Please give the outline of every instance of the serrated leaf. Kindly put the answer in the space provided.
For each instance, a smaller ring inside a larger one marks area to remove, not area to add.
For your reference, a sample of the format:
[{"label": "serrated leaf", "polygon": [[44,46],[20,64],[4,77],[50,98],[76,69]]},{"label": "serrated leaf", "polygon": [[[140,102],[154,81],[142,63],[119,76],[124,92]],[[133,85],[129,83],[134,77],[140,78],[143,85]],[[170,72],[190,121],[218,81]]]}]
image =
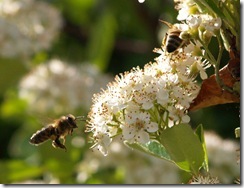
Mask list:
[{"label": "serrated leaf", "polygon": [[203,164],[204,158],[204,151],[201,143],[198,137],[191,128],[188,124],[180,124],[176,126],[174,126],[163,131],[161,135],[161,142],[170,156],[170,159],[175,162],[176,165],[183,170],[195,174],[197,174],[200,168]]},{"label": "serrated leaf", "polygon": [[126,141],[124,142],[125,144],[126,145],[131,148],[136,149],[138,150],[154,156],[159,158],[164,159],[168,161],[173,162],[170,157],[169,155],[163,146],[163,145],[156,141],[151,140],[151,141],[146,144],[134,143],[130,143]]},{"label": "serrated leaf", "polygon": [[208,158],[206,145],[204,136],[204,132],[202,124],[200,124],[196,129],[196,134],[198,137],[202,145],[204,153],[204,160],[203,165],[204,169],[208,172],[209,171],[208,162]]}]

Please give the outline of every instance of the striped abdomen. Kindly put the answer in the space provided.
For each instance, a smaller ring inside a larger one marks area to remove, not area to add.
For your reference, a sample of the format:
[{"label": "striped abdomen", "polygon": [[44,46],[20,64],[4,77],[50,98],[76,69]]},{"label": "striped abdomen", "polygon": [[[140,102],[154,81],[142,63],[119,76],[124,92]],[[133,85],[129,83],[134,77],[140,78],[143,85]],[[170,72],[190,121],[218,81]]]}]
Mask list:
[{"label": "striped abdomen", "polygon": [[170,32],[169,33],[167,37],[166,44],[166,51],[169,53],[171,53],[175,51],[180,47],[181,47],[184,42],[179,36],[180,36],[181,31],[179,30],[174,30]]},{"label": "striped abdomen", "polygon": [[33,134],[32,137],[31,137],[29,142],[32,144],[36,145],[40,144],[49,139],[53,139],[51,140],[56,139],[52,137],[56,137],[55,134],[55,127],[54,127],[51,125],[49,125],[49,126],[42,129]]}]

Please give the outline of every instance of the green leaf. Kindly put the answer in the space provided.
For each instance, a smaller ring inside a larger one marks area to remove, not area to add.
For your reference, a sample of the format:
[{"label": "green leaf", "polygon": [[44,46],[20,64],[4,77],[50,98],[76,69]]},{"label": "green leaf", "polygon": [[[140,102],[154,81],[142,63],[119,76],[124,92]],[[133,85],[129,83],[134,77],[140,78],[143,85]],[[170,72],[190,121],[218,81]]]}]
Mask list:
[{"label": "green leaf", "polygon": [[[203,129],[199,126],[197,130],[199,132],[197,136],[188,124],[181,124],[165,130],[164,130],[161,136],[161,143],[153,140],[146,144],[132,143],[125,142],[126,145],[130,147],[154,156],[168,161],[176,164],[182,170],[196,174],[203,164],[206,165],[208,164],[206,152],[205,144],[203,134]],[[202,135],[200,137],[198,135]]]},{"label": "green leaf", "polygon": [[126,145],[131,148],[136,149],[138,150],[154,156],[159,158],[167,160],[171,162],[173,162],[170,157],[169,155],[163,146],[163,145],[156,141],[152,140],[150,142],[146,144],[134,143],[130,143],[126,141],[124,142],[125,144]]},{"label": "green leaf", "polygon": [[185,171],[190,172],[196,175],[201,167],[202,167],[204,160],[204,151],[201,143],[198,137],[197,136],[188,124],[180,124],[176,126],[174,126],[163,131],[161,135],[161,142],[170,156],[171,160],[173,160],[177,166],[181,169]]},{"label": "green leaf", "polygon": [[204,169],[208,172],[209,171],[208,162],[208,158],[206,145],[204,136],[204,132],[202,124],[201,124],[197,127],[196,131],[195,131],[202,145],[204,153],[204,161],[203,165]]}]

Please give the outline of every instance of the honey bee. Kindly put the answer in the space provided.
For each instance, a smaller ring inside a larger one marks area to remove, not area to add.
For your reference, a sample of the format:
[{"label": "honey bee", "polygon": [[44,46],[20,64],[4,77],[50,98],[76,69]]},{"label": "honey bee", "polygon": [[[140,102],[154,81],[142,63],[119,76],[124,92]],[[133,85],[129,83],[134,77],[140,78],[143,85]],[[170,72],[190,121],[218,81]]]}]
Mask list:
[{"label": "honey bee", "polygon": [[[38,145],[48,140],[48,139],[52,140],[52,146],[55,148],[60,148],[65,150],[66,152],[67,150],[64,144],[65,144],[65,139],[68,134],[72,135],[73,129],[78,128],[76,122],[77,119],[85,118],[82,116],[75,117],[71,114],[68,114],[68,115],[62,117],[56,120],[52,123],[43,128],[32,135],[29,141],[29,143],[34,145]],[[63,143],[59,140],[60,138],[63,139]]]},{"label": "honey bee", "polygon": [[161,20],[160,21],[165,24],[169,27],[168,33],[167,31],[165,38],[164,36],[164,38],[163,43],[165,47],[167,52],[170,53],[174,52],[178,49],[182,47],[186,44],[186,40],[181,39],[180,36],[180,35],[182,31],[173,25],[165,21]]}]

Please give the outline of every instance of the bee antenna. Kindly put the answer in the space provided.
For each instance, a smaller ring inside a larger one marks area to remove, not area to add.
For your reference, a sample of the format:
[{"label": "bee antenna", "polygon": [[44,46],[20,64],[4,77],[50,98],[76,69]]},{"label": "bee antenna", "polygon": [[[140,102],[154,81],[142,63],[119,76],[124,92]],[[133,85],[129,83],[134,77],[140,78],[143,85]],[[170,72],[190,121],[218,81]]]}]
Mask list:
[{"label": "bee antenna", "polygon": [[166,21],[160,19],[158,20],[166,25],[170,28],[172,27],[172,24]]}]

